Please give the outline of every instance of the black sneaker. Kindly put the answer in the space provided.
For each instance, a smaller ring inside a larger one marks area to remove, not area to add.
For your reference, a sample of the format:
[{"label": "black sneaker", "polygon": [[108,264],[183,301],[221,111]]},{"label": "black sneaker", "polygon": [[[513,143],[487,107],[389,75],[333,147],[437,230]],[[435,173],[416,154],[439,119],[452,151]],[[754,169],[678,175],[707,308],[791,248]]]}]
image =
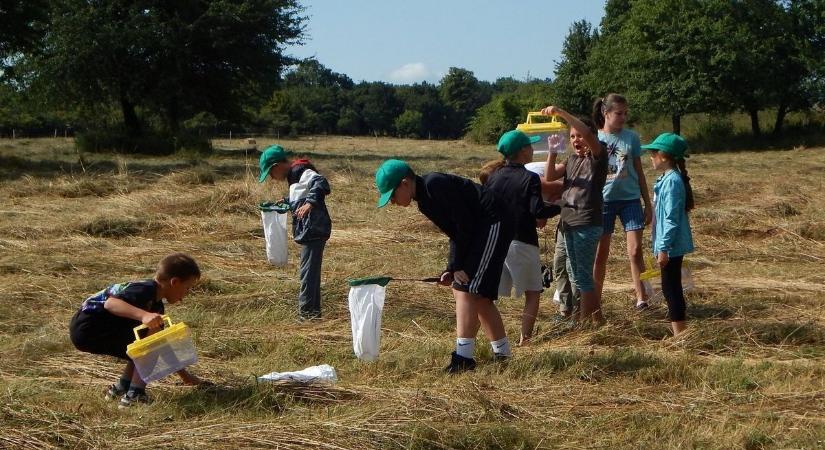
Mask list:
[{"label": "black sneaker", "polygon": [[638,302],[635,307],[637,311],[644,311],[648,309],[649,308],[649,304],[647,302],[643,301],[639,302]]},{"label": "black sneaker", "polygon": [[106,400],[113,400],[123,396],[128,391],[121,388],[119,384],[116,383],[109,386],[106,390],[104,395]]},{"label": "black sneaker", "polygon": [[476,368],[476,363],[475,359],[471,358],[466,358],[459,355],[455,352],[451,353],[451,362],[444,370],[446,373],[453,374],[459,373],[464,371],[473,370]]},{"label": "black sneaker", "polygon": [[124,394],[119,403],[118,408],[128,408],[137,404],[148,404],[150,400],[148,396],[145,391],[140,391],[130,390],[125,394]]}]

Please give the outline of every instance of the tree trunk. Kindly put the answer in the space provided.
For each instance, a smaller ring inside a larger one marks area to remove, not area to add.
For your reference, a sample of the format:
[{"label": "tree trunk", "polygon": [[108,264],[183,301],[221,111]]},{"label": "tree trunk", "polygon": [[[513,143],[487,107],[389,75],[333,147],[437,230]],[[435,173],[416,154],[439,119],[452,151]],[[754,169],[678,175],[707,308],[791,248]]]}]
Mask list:
[{"label": "tree trunk", "polygon": [[773,131],[773,135],[777,136],[781,134],[784,120],[787,112],[787,103],[783,100],[780,104],[778,109],[775,123]]},{"label": "tree trunk", "polygon": [[176,134],[179,130],[179,107],[178,102],[176,96],[172,96],[167,103],[167,128],[172,134]]},{"label": "tree trunk", "polygon": [[672,123],[672,132],[678,135],[681,131],[681,114],[677,113],[673,113],[671,117]]},{"label": "tree trunk", "polygon": [[120,102],[123,116],[124,124],[128,134],[131,136],[139,136],[141,132],[139,120],[136,114],[134,105],[123,95],[120,98]]},{"label": "tree trunk", "polygon": [[752,108],[747,109],[751,119],[752,131],[754,136],[761,136],[761,131],[759,123],[758,113],[758,109]]}]

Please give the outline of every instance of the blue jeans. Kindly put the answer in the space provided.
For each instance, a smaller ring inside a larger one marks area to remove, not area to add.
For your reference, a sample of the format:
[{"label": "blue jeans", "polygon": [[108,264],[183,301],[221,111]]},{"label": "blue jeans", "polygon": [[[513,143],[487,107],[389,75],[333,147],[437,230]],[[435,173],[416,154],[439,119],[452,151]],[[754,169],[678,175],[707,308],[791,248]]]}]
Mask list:
[{"label": "blue jeans", "polygon": [[595,287],[593,276],[593,267],[595,259],[597,247],[602,234],[603,228],[600,226],[581,226],[579,227],[566,228],[564,232],[568,274],[579,291],[586,292],[594,291]]}]

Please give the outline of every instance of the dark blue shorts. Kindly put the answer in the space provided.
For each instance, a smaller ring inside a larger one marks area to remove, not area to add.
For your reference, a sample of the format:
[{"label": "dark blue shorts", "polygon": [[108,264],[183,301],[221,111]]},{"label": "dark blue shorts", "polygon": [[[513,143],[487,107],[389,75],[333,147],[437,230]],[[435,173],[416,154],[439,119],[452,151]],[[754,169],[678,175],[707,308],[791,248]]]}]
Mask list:
[{"label": "dark blue shorts", "polygon": [[625,232],[640,230],[644,229],[644,214],[640,199],[633,200],[611,201],[603,203],[603,225],[604,229],[603,234],[612,234],[614,231],[616,217],[619,216]]}]

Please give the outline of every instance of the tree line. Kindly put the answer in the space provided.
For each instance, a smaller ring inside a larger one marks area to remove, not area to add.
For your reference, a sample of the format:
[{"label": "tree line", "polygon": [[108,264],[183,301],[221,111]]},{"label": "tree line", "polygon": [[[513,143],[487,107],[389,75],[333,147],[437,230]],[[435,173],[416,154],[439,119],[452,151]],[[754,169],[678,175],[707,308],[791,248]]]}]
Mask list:
[{"label": "tree line", "polygon": [[491,82],[478,80],[470,70],[454,67],[437,83],[396,85],[380,82],[355,82],[314,59],[296,60],[286,53],[287,46],[303,43],[307,19],[298,0],[188,0],[172,2],[156,0],[3,0],[0,15],[0,135],[13,128],[31,130],[72,127],[82,132],[89,147],[170,147],[232,129],[283,135],[320,134],[367,135],[438,139],[466,138],[479,142],[490,142],[522,120],[527,111],[552,103],[581,115],[589,115],[594,98],[616,91],[630,97],[634,113],[640,117],[669,117],[674,131],[679,132],[685,114],[745,112],[750,118],[753,135],[763,134],[759,111],[776,111],[771,133],[780,134],[787,113],[822,106],[825,96],[825,0],[608,0],[599,26],[581,20],[571,24],[553,78],[519,80],[504,78]]}]

